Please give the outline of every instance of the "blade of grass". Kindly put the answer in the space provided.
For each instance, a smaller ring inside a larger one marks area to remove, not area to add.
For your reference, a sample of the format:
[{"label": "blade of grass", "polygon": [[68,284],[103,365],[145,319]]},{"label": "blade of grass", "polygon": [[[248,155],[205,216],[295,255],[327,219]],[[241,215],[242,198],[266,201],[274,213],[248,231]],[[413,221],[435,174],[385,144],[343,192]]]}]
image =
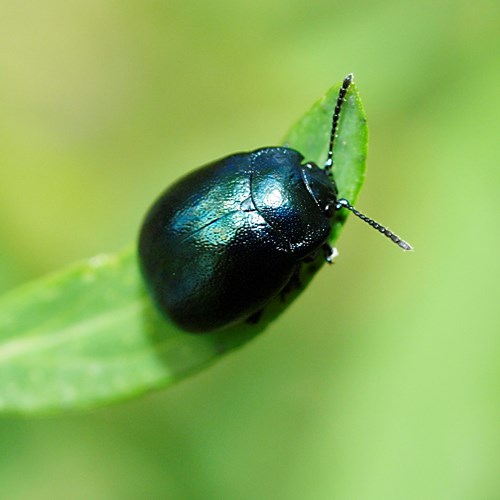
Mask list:
[{"label": "blade of grass", "polygon": [[[135,396],[149,390],[167,386],[206,366],[227,352],[245,343],[264,330],[271,321],[286,308],[303,289],[322,264],[321,260],[304,267],[301,287],[293,292],[283,302],[279,297],[267,307],[258,325],[242,324],[214,334],[202,335],[186,334],[158,314],[146,294],[138,268],[134,245],[115,255],[101,255],[70,267],[56,274],[23,286],[0,298],[0,412],[25,414],[54,413],[92,408]],[[341,195],[354,200],[360,189],[364,176],[367,134],[365,115],[355,86],[350,89],[341,117],[335,152],[335,176]],[[289,131],[284,144],[302,152],[306,159],[322,165],[326,157],[332,111],[340,85],[336,85]],[[337,218],[331,238],[332,242],[337,238],[346,217]]]}]

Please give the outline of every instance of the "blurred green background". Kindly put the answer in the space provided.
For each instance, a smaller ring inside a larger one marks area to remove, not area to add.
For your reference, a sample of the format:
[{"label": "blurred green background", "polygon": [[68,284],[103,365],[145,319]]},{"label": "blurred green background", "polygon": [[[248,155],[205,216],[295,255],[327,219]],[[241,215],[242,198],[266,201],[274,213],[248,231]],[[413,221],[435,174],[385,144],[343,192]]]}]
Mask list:
[{"label": "blurred green background", "polygon": [[324,269],[300,299],[264,335],[210,368],[167,391],[88,414],[40,419],[0,418],[0,497],[8,499],[109,499],[161,498],[184,499],[500,499],[500,438],[499,214],[499,4],[494,1],[283,1],[169,1],[49,0],[42,2],[3,2],[0,11],[0,292],[57,269],[74,260],[117,249],[134,239],[146,207],[168,183],[193,167],[231,152],[277,144],[291,124],[334,83],[353,70],[366,108],[370,129],[368,177],[357,206],[407,238],[417,250],[407,255],[355,219],[350,219],[339,243],[340,257],[333,269]]}]

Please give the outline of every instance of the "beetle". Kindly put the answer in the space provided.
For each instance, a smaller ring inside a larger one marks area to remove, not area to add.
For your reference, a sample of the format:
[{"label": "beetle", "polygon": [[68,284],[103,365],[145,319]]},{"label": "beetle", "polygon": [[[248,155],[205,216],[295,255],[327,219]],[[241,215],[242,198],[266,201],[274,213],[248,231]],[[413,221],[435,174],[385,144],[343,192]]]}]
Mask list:
[{"label": "beetle", "polygon": [[285,147],[265,147],[253,151],[233,154],[196,169],[169,187],[150,208],[142,225],[139,238],[139,264],[149,292],[161,312],[186,331],[200,333],[223,329],[236,323],[256,318],[269,302],[292,285],[302,265],[314,259],[322,251],[327,262],[331,262],[336,253],[328,243],[334,215],[338,210],[347,209],[382,233],[406,251],[412,247],[386,228],[359,212],[346,199],[340,199],[333,175],[333,156],[335,137],[343,102],[353,77],[350,73],[342,82],[333,114],[328,156],[323,169],[311,162],[305,162],[301,152]]}]

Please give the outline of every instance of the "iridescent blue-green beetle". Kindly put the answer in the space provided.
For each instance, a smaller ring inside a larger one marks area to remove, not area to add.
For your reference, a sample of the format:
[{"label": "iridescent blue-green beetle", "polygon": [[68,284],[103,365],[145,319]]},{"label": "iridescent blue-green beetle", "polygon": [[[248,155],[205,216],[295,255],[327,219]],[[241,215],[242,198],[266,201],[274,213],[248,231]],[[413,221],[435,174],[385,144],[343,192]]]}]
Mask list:
[{"label": "iridescent blue-green beetle", "polygon": [[385,235],[406,251],[412,247],[386,228],[357,211],[347,200],[339,198],[332,172],[334,140],[343,102],[353,77],[349,74],[343,81],[333,115],[328,157],[323,169],[311,162],[306,162],[299,151],[284,147],[268,147],[231,155],[199,168],[181,179],[167,189],[150,209],[141,228],[139,243],[140,266],[150,293],[160,310],[184,330],[200,333],[221,329],[253,317],[288,286],[302,264],[322,252],[329,263],[336,252],[327,244],[336,210],[347,209]]}]

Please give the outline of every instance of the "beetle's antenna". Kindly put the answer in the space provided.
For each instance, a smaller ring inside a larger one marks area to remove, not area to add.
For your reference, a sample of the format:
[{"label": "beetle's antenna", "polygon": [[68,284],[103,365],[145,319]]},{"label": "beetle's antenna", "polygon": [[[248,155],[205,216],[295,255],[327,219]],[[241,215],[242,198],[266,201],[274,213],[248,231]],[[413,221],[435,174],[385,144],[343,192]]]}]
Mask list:
[{"label": "beetle's antenna", "polygon": [[334,111],[332,121],[332,126],[329,146],[328,157],[325,163],[325,170],[328,174],[332,170],[333,164],[333,150],[337,127],[339,119],[342,106],[345,100],[345,96],[350,85],[353,79],[353,74],[351,73],[344,78],[344,79],[338,95],[337,102]]},{"label": "beetle's antenna", "polygon": [[346,208],[358,217],[383,234],[389,238],[401,248],[406,251],[412,251],[413,249],[411,245],[399,237],[389,230],[372,219],[366,216],[357,210],[345,199],[337,200],[336,209]]}]

